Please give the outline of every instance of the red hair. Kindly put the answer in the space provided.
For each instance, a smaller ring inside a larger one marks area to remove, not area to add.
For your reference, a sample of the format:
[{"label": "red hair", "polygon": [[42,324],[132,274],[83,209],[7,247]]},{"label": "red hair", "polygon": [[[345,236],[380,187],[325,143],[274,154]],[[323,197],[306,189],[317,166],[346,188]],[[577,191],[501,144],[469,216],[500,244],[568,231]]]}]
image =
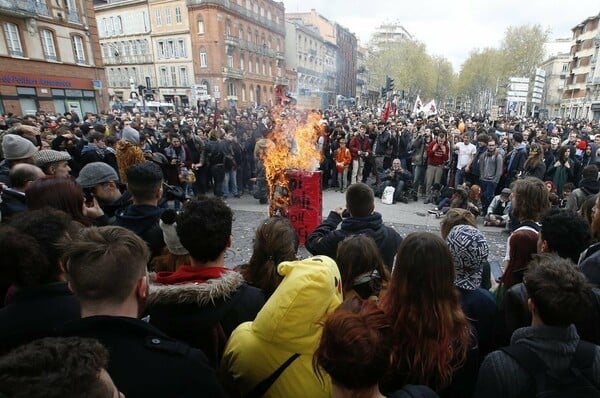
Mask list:
[{"label": "red hair", "polygon": [[51,207],[65,212],[71,216],[73,220],[89,227],[92,223],[83,213],[84,199],[84,193],[82,187],[75,181],[69,178],[57,178],[53,176],[47,176],[30,183],[26,190],[26,203],[29,210],[37,210],[46,207]]},{"label": "red hair", "polygon": [[458,292],[454,285],[455,272],[452,256],[446,244],[439,236],[429,233],[410,233],[402,242],[399,248],[389,287],[381,302],[381,307],[387,315],[392,325],[393,341],[392,366],[386,378],[390,385],[399,386],[407,384],[424,384],[438,390],[448,386],[452,380],[454,372],[464,364],[469,346],[471,336],[469,323],[461,307]]},{"label": "red hair", "polygon": [[528,264],[532,259],[537,250],[538,233],[530,230],[520,230],[513,233],[510,238],[510,248],[509,255],[510,259],[503,274],[501,284],[503,286],[505,291],[516,284],[522,282],[523,276]]},{"label": "red hair", "polygon": [[354,300],[344,303],[325,320],[320,343],[313,357],[313,363],[316,373],[320,376],[319,366],[331,376],[333,383],[351,390],[361,390],[375,386],[386,372],[390,364],[392,332],[388,318],[383,311],[378,308],[374,302]]}]

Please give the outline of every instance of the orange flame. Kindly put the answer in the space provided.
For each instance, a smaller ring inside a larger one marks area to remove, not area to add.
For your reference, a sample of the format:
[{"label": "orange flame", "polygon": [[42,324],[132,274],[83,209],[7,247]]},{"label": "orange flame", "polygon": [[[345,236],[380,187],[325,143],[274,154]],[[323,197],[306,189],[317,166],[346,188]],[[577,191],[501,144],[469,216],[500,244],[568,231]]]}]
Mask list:
[{"label": "orange flame", "polygon": [[317,169],[322,158],[322,154],[317,147],[317,141],[322,128],[319,124],[321,117],[318,113],[310,113],[306,122],[301,124],[297,119],[289,118],[285,119],[275,118],[275,125],[268,138],[271,142],[267,147],[265,154],[262,159],[264,163],[266,179],[269,191],[269,214],[272,216],[278,213],[285,216],[288,208],[290,199],[289,182],[286,172],[290,169],[313,171]]}]

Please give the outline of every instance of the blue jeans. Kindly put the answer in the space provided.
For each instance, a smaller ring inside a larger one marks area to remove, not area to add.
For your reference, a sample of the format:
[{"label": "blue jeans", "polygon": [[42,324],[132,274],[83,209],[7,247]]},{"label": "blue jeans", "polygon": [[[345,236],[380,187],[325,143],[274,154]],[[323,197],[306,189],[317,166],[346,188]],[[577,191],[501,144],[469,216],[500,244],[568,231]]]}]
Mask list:
[{"label": "blue jeans", "polygon": [[465,173],[464,168],[462,169],[457,169],[455,175],[454,187],[456,188],[460,185],[464,183],[465,177]]},{"label": "blue jeans", "polygon": [[238,194],[237,181],[237,169],[232,169],[228,171],[225,171],[225,175],[223,183],[223,195],[227,197],[231,194],[235,196],[239,195]]},{"label": "blue jeans", "polygon": [[482,208],[483,214],[486,214],[489,206],[491,202],[494,197],[497,183],[489,181],[480,180],[481,194]]}]

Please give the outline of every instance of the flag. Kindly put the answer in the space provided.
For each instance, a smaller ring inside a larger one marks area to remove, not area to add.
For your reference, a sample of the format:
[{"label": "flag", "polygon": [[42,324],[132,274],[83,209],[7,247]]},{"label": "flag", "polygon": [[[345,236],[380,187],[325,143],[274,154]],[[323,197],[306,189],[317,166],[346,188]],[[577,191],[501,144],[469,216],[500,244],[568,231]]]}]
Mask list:
[{"label": "flag", "polygon": [[387,122],[388,119],[391,111],[391,102],[389,101],[387,101],[386,105],[382,114],[382,120],[386,122]]},{"label": "flag", "polygon": [[437,115],[438,111],[435,102],[435,100],[432,100],[424,106],[423,109],[424,112],[426,117],[432,116],[433,115]]},{"label": "flag", "polygon": [[414,105],[413,109],[413,113],[417,114],[420,112],[421,112],[423,105],[419,95],[417,98]]}]

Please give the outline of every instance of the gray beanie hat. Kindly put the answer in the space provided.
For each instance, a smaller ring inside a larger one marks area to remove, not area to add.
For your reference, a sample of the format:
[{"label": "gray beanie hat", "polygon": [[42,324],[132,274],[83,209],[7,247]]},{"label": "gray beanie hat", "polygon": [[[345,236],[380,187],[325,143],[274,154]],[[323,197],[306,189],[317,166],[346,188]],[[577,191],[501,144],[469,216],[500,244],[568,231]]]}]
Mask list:
[{"label": "gray beanie hat", "polygon": [[110,181],[119,181],[119,178],[115,170],[107,164],[102,162],[92,162],[82,168],[76,181],[84,188],[90,188],[102,183]]},{"label": "gray beanie hat", "polygon": [[2,152],[4,153],[4,157],[8,160],[15,160],[26,159],[31,157],[38,151],[34,144],[30,141],[18,135],[12,134],[8,134],[3,137],[2,142]]},{"label": "gray beanie hat", "polygon": [[140,136],[138,131],[133,128],[129,126],[125,126],[123,129],[122,134],[122,139],[135,145],[139,145],[140,141]]}]

